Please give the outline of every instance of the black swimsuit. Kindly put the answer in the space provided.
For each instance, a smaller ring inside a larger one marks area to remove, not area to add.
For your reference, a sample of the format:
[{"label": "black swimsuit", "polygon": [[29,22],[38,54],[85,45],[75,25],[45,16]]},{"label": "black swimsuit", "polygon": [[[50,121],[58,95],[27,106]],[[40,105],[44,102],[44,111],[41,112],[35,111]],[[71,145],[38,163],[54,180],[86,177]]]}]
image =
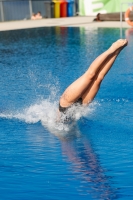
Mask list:
[{"label": "black swimsuit", "polygon": [[59,102],[59,111],[62,113],[66,114],[67,110],[73,105],[82,105],[82,98],[79,98],[78,100],[68,107],[62,107]]}]

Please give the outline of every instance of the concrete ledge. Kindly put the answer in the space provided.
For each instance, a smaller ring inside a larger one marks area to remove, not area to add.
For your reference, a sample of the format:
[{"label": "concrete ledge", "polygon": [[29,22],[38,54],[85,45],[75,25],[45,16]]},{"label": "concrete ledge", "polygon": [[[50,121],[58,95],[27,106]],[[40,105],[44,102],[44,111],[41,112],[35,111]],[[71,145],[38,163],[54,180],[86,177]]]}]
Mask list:
[{"label": "concrete ledge", "polygon": [[83,17],[81,16],[77,16],[75,17],[57,18],[52,18],[37,20],[26,20],[18,21],[4,22],[0,22],[0,31],[14,30],[21,29],[35,28],[44,27],[60,26],[77,27],[85,27],[89,28],[104,27],[111,27],[120,28],[121,26],[122,25],[122,27],[131,28],[126,22],[122,22],[122,23],[121,25],[120,21],[107,21],[97,22],[93,21],[94,17],[92,16],[87,16]]}]

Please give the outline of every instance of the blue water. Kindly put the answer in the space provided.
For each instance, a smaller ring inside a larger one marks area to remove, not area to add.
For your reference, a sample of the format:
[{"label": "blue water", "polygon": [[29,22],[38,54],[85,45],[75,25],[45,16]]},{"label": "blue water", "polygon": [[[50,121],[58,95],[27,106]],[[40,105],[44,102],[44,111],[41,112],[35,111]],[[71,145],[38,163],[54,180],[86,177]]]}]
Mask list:
[{"label": "blue water", "polygon": [[129,42],[128,46],[122,51],[108,74],[102,84],[98,94],[93,102],[82,114],[71,127],[60,126],[56,127],[55,121],[59,98],[66,87],[83,73],[89,65],[100,53],[104,51],[116,40],[120,38],[120,30],[107,28],[94,29],[57,27],[45,28],[0,32],[0,200],[63,200],[67,199],[84,200],[109,200],[115,199],[128,200],[133,199],[133,158],[132,154],[133,150],[133,117],[132,113],[133,109],[133,60],[132,56],[133,48],[133,29],[122,29],[123,38],[127,38]]}]

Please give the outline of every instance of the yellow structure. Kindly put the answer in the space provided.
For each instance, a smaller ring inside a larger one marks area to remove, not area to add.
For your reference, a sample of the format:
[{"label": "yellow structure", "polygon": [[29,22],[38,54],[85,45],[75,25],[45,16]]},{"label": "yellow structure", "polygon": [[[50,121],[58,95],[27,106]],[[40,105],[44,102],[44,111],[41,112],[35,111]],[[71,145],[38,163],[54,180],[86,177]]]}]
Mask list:
[{"label": "yellow structure", "polygon": [[56,18],[60,18],[60,0],[53,0],[53,1],[55,5],[54,6],[54,17]]}]

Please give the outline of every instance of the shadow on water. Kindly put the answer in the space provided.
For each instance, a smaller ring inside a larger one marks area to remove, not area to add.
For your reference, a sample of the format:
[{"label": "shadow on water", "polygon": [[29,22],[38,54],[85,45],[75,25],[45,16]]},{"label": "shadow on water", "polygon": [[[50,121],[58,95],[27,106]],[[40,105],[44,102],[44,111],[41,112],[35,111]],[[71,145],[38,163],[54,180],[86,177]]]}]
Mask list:
[{"label": "shadow on water", "polygon": [[82,195],[86,194],[90,195],[92,199],[116,199],[118,198],[117,189],[112,187],[111,184],[111,177],[107,176],[106,174],[107,170],[103,168],[100,164],[100,160],[98,155],[95,151],[93,147],[93,145],[89,136],[84,134],[84,128],[79,128],[81,127],[79,126],[83,127],[86,122],[88,124],[86,128],[89,128],[90,121],[86,118],[84,116],[82,120],[82,117],[73,128],[63,137],[63,133],[62,135],[56,135],[60,140],[62,148],[62,153],[65,157],[65,161],[70,163],[69,170],[74,174],[76,179],[80,180],[80,187],[76,190]]}]

